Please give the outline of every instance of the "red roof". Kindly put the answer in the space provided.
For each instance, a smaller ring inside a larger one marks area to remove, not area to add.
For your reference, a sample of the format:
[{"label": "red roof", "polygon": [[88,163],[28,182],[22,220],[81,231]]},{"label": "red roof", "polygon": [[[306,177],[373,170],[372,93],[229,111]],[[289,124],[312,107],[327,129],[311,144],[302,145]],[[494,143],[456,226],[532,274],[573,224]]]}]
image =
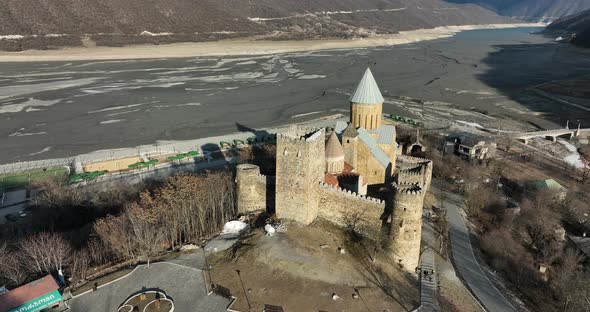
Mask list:
[{"label": "red roof", "polygon": [[325,175],[324,182],[327,184],[334,186],[338,186],[339,184],[337,177],[331,174],[327,173]]},{"label": "red roof", "polygon": [[47,275],[47,276],[12,290],[6,293],[0,294],[0,312],[4,312],[36,298],[40,297],[53,291],[59,289],[59,287],[54,279],[51,275]]},{"label": "red roof", "polygon": [[344,168],[343,172],[353,172],[355,168],[348,163],[346,162],[344,162]]}]

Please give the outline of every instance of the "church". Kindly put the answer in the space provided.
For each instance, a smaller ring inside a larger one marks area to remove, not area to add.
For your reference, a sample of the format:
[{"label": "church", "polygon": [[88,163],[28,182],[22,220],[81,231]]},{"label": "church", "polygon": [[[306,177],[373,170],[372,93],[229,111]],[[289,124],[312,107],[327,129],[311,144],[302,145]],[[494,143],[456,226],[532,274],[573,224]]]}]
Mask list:
[{"label": "church", "polygon": [[[394,260],[411,273],[418,266],[420,251],[423,200],[431,180],[432,164],[430,160],[403,155],[398,151],[395,126],[383,124],[382,111],[384,99],[370,69],[367,68],[350,100],[350,118],[348,122],[338,121],[333,130],[319,129],[307,129],[295,126],[289,127],[286,131],[276,134],[276,176],[261,176],[259,167],[251,164],[238,165],[236,171],[237,204],[239,213],[252,213],[263,211],[274,213],[277,218],[291,220],[307,226],[319,218],[351,229],[386,247]],[[383,191],[379,199],[367,195],[368,186],[376,186]]]}]

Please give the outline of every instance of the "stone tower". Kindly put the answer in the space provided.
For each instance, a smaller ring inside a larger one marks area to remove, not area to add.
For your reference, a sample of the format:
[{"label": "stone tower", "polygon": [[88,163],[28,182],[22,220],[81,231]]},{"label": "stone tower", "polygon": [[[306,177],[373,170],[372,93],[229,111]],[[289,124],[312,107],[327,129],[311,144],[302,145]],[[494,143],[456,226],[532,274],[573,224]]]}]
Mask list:
[{"label": "stone tower", "polygon": [[266,178],[260,174],[260,169],[258,166],[250,164],[239,164],[236,169],[236,176],[235,180],[236,184],[237,202],[238,213],[246,213],[259,210],[266,210]]},{"label": "stone tower", "polygon": [[392,188],[394,193],[393,211],[390,232],[392,241],[391,245],[394,259],[407,270],[413,272],[419,263],[422,226],[422,221],[423,201],[424,195],[422,190],[418,184],[401,184],[399,185],[394,183]]},{"label": "stone tower", "polygon": [[323,181],[325,170],[325,129],[308,132],[303,129],[291,128],[283,134],[277,134],[276,165],[276,183],[275,204],[276,214],[278,218],[290,219],[308,225],[315,219],[318,213],[319,201],[319,183]]},{"label": "stone tower", "polygon": [[381,126],[382,112],[382,105],[384,100],[377,84],[369,67],[367,68],[355,91],[350,99],[351,105],[351,122],[355,128],[361,127],[367,130],[377,129]]},{"label": "stone tower", "polygon": [[332,132],[328,141],[326,145],[325,158],[326,156],[326,172],[334,174],[340,174],[344,169],[344,160],[345,156],[343,148],[336,134],[336,132]]},{"label": "stone tower", "polygon": [[342,137],[342,145],[344,150],[345,156],[345,161],[353,167],[356,168],[358,164],[358,132],[354,126],[350,122],[344,131],[343,130]]}]

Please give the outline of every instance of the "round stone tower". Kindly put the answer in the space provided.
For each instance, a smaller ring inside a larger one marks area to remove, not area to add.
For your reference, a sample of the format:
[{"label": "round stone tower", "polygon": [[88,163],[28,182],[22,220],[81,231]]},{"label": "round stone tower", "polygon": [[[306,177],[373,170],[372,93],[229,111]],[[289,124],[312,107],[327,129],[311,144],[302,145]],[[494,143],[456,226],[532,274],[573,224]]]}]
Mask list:
[{"label": "round stone tower", "polygon": [[419,264],[422,226],[423,194],[421,188],[416,184],[397,185],[393,183],[394,199],[394,208],[390,231],[392,242],[391,246],[394,259],[408,271],[413,272]]},{"label": "round stone tower", "polygon": [[382,111],[382,105],[384,100],[377,84],[369,67],[367,68],[355,91],[350,99],[351,105],[351,122],[355,128],[361,127],[367,130],[377,129],[381,127]]},{"label": "round stone tower", "polygon": [[333,174],[339,174],[343,172],[344,168],[344,164],[345,154],[342,146],[335,132],[332,132],[326,144],[325,156],[326,162],[326,172]]}]

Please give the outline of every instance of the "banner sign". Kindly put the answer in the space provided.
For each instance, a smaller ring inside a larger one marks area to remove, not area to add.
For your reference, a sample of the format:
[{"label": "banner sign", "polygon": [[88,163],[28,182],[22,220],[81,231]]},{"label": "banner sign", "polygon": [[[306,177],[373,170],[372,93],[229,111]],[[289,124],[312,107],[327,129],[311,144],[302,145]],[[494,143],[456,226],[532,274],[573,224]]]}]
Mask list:
[{"label": "banner sign", "polygon": [[61,301],[62,297],[58,290],[56,290],[41,296],[29,301],[17,307],[8,310],[8,312],[37,312],[52,306]]}]

